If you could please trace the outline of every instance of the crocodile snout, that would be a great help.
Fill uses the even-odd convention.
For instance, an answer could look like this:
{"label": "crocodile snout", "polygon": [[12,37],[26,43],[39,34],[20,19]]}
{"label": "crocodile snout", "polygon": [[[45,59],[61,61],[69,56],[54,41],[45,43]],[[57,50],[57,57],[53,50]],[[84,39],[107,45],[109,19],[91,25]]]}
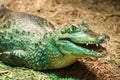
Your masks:
{"label": "crocodile snout", "polygon": [[97,41],[98,41],[102,42],[110,39],[110,37],[104,34],[100,35],[97,39]]}

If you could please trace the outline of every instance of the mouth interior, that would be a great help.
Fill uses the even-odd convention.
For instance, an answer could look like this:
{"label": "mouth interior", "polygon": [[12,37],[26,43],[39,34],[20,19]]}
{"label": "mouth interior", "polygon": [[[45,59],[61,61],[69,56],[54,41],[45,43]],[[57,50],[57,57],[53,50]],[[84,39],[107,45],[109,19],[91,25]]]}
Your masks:
{"label": "mouth interior", "polygon": [[91,50],[101,53],[105,51],[106,49],[99,44],[98,45],[94,44],[87,44],[89,45],[83,44],[77,44],[77,45],[89,50]]}
{"label": "mouth interior", "polygon": [[76,43],[78,44],[74,43],[75,44],[78,46],[79,46],[88,50],[97,52],[101,54],[103,56],[105,56],[107,53],[107,51],[105,47],[102,47],[99,43],[98,45],[94,44],[88,44],[88,45],[85,43]]}

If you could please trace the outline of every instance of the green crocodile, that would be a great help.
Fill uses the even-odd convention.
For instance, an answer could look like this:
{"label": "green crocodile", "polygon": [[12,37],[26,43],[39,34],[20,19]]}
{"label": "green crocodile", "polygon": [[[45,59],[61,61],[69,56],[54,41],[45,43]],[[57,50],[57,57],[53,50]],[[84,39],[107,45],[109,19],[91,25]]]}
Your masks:
{"label": "green crocodile", "polygon": [[78,58],[91,57],[91,56],[96,57],[100,57],[101,55],[102,54],[94,50],[93,51],[91,46],[97,45],[95,46],[97,46],[108,38],[108,36],[104,34],[97,34],[93,32],[93,31],[89,29],[87,24],[83,22],[82,23],[72,24],[68,26],[65,26],[59,29],[54,29],[54,27],[51,23],[44,19],[39,17],[24,13],[20,12],[15,12],[9,9],[2,4],[0,4],[0,61],[2,61],[4,63],[14,66],[22,66],[36,70],[46,70],[63,68],[72,64],[76,62]]}

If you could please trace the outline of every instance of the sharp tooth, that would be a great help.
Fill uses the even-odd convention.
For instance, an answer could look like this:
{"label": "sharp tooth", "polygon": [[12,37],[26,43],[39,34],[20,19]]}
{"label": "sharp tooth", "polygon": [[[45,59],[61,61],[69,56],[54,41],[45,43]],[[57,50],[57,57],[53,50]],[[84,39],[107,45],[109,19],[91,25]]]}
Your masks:
{"label": "sharp tooth", "polygon": [[98,47],[98,44],[95,45]]}
{"label": "sharp tooth", "polygon": [[90,51],[93,52],[93,51],[94,50]]}
{"label": "sharp tooth", "polygon": [[85,45],[88,46],[88,43]]}

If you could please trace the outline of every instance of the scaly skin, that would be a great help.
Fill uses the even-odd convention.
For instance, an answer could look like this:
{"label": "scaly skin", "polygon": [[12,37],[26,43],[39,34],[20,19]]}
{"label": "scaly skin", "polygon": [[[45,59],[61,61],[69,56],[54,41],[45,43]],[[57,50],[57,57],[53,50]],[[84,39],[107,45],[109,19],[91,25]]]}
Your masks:
{"label": "scaly skin", "polygon": [[53,26],[47,21],[45,19],[35,16],[23,13],[17,12],[12,11],[0,4],[0,50],[0,60],[5,63],[8,64],[15,66],[23,66],[37,70],[45,70],[62,68],[70,65],[77,61],[78,58],[84,57],[88,57],[92,56],[96,57],[100,57],[101,55],[100,53],[80,46],[82,44],[87,44],[85,45],[92,44],[98,44],[104,41],[107,37],[106,35],[102,34],[100,35],[95,33],[89,29],[87,24],[86,23],[76,24],[69,25],[57,30],[54,30]]}

